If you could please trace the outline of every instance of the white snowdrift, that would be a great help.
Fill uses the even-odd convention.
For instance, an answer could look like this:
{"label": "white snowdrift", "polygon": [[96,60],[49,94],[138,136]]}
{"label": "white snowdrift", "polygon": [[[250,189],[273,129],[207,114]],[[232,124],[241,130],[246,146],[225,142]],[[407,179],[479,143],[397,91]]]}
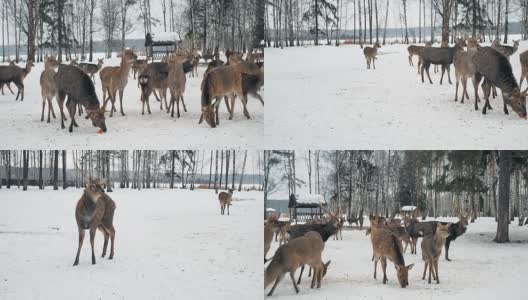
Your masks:
{"label": "white snowdrift", "polygon": [[[152,115],[141,115],[140,87],[130,74],[123,101],[126,116],[122,116],[118,113],[111,118],[107,117],[108,132],[100,135],[96,133],[97,129],[91,125],[91,121],[77,116],[76,119],[80,127],[74,129],[73,133],[60,129],[60,119],[52,119],[50,124],[46,124],[47,110],[45,114],[45,122],[40,122],[42,99],[41,101],[39,78],[44,67],[42,63],[37,63],[25,80],[25,100],[15,102],[17,87],[11,84],[15,95],[11,95],[7,89],[5,95],[0,95],[0,125],[4,137],[3,149],[23,148],[28,149],[128,149],[148,148],[161,150],[190,148],[195,149],[223,148],[250,149],[260,149],[264,132],[264,109],[259,101],[250,97],[247,107],[252,119],[248,120],[243,116],[241,102],[237,100],[233,121],[228,120],[228,114],[224,103],[220,108],[220,126],[212,129],[206,123],[198,124],[201,113],[200,95],[201,97],[200,85],[206,66],[200,63],[199,77],[188,77],[184,98],[189,112],[182,112],[181,118],[170,118],[169,114],[159,109],[159,104],[152,95],[150,100]],[[101,103],[102,99],[101,83],[97,73],[95,87]],[[105,66],[119,65],[121,59],[115,58],[105,60]],[[54,101],[55,111],[58,117],[58,104]],[[69,126],[69,115],[65,109],[68,119],[65,126]],[[104,57],[98,53],[95,58]],[[116,103],[118,111],[120,105]],[[26,65],[21,63],[21,68]],[[264,91],[260,94],[264,97]]]}
{"label": "white snowdrift", "polygon": [[193,192],[186,190],[117,190],[110,194],[117,206],[114,222],[116,229],[115,258],[111,260],[100,258],[103,242],[102,234],[98,231],[95,244],[97,264],[92,266],[89,238],[86,234],[79,266],[73,267],[78,237],[74,214],[76,202],[82,193],[82,189],[69,189],[65,191],[7,190],[2,188],[0,194],[0,299],[255,299],[260,298],[263,278],[261,260],[262,255],[261,220],[263,197],[261,192],[234,192],[238,200],[232,204],[230,216],[221,216],[217,195],[213,191],[197,190]]}
{"label": "white snowdrift", "polygon": [[[403,290],[398,283],[393,263],[388,261],[387,270],[388,283],[383,285],[381,267],[378,263],[378,279],[373,278],[372,248],[369,236],[365,236],[365,231],[344,229],[343,240],[334,241],[332,236],[326,243],[322,261],[332,260],[327,274],[323,279],[321,289],[310,289],[310,279],[305,272],[300,286],[301,292],[296,296],[289,275],[285,276],[270,299],[404,299],[408,300],[435,299],[524,299],[525,272],[528,267],[527,253],[528,249],[528,227],[518,227],[514,221],[510,227],[510,239],[513,243],[505,244],[492,243],[496,230],[496,224],[493,218],[479,218],[475,223],[469,225],[467,233],[450,244],[450,262],[445,261],[443,252],[439,264],[440,284],[429,284],[421,279],[424,266],[421,255],[420,239],[417,246],[418,255],[410,255],[410,246],[404,256],[407,265],[414,263],[414,267],[410,271],[409,286]],[[272,256],[279,244],[274,242],[268,256]],[[455,219],[443,219],[441,221],[455,221]],[[299,269],[295,276],[299,275]]]}
{"label": "white snowdrift", "polygon": [[[431,67],[431,76],[434,84],[422,83],[415,67],[410,67],[408,62],[407,45],[388,45],[380,48],[375,70],[367,70],[362,49],[356,45],[339,46],[299,47],[280,49],[266,49],[268,95],[266,141],[270,148],[373,149],[474,149],[477,144],[479,148],[528,148],[528,139],[524,138],[528,125],[528,121],[521,119],[511,111],[509,116],[504,114],[502,96],[490,101],[493,109],[486,115],[474,110],[472,89],[469,90],[470,99],[463,104],[454,101],[455,91],[454,67],[450,68],[453,85],[448,84],[445,77],[443,85],[439,85],[440,73],[435,75]],[[518,81],[521,72],[519,54],[528,49],[528,42],[521,42],[519,50],[511,57],[514,73]]]}

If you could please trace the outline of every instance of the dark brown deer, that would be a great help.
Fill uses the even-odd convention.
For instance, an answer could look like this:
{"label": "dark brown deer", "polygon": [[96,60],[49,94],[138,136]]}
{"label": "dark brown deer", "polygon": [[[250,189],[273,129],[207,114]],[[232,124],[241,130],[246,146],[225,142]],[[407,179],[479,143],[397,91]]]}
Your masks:
{"label": "dark brown deer", "polygon": [[450,84],[452,83],[450,77],[450,66],[453,62],[454,56],[458,51],[462,51],[466,45],[464,40],[458,39],[454,47],[441,48],[431,47],[422,49],[420,53],[420,57],[422,62],[421,71],[422,83],[424,83],[424,69],[426,72],[430,83],[433,84],[433,83],[430,77],[429,70],[431,64],[436,65],[442,65],[442,73],[440,81],[441,85],[443,81],[443,76],[447,70],[448,80]]}
{"label": "dark brown deer", "polygon": [[16,65],[12,64],[5,66],[0,66],[0,86],[8,85],[12,82],[17,86],[18,92],[15,100],[18,101],[19,97],[22,102],[24,98],[24,86],[23,82],[25,78],[30,72],[33,66],[34,66],[33,62],[29,61],[26,64],[25,68],[22,68]]}
{"label": "dark brown deer", "polygon": [[87,114],[86,118],[90,118],[94,127],[100,128],[99,133],[106,132],[107,128],[105,123],[104,108],[100,107],[100,103],[96,94],[93,82],[88,75],[76,67],[68,65],[60,65],[54,81],[57,83],[57,98],[61,114],[61,128],[65,129],[64,118],[63,106],[66,96],[68,96],[68,100],[66,106],[69,112],[71,118],[71,122],[69,128],[69,132],[73,132],[73,126],[78,127],[75,118],[76,109],[78,105],[83,105]]}
{"label": "dark brown deer", "polygon": [[75,214],[79,235],[78,248],[74,264],[74,266],[79,265],[79,257],[85,234],[85,230],[89,230],[92,256],[92,264],[96,264],[94,246],[95,234],[98,228],[104,235],[104,241],[102,257],[105,257],[109,238],[111,243],[109,259],[113,259],[114,255],[114,250],[115,230],[113,224],[114,211],[116,207],[115,203],[104,191],[105,183],[99,180],[89,179],[82,196],[79,200],[76,207]]}
{"label": "dark brown deer", "polygon": [[473,57],[473,61],[476,66],[477,74],[477,80],[480,81],[480,76],[484,77],[484,82],[482,86],[484,92],[485,104],[482,113],[486,114],[488,108],[491,109],[489,101],[490,91],[493,84],[502,91],[504,103],[504,113],[509,115],[507,104],[522,118],[526,118],[527,114],[526,109],[526,98],[528,89],[522,92],[513,74],[512,67],[508,59],[503,55],[490,47],[481,47]]}

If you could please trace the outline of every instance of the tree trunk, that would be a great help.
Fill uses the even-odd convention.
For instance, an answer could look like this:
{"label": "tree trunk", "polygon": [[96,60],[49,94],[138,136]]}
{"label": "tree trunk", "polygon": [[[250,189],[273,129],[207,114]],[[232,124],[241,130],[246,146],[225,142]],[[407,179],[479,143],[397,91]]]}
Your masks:
{"label": "tree trunk", "polygon": [[498,243],[502,243],[509,242],[509,213],[510,191],[510,173],[511,169],[512,157],[512,151],[505,150],[499,152],[499,168],[500,172],[499,177],[499,207],[497,227],[497,232],[494,241]]}

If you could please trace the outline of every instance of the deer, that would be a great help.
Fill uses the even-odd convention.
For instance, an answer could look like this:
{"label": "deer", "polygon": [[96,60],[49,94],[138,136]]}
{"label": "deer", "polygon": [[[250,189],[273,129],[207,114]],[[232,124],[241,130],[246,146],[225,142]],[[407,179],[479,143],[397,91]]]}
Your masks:
{"label": "deer", "polygon": [[296,293],[300,291],[295,279],[295,271],[300,267],[304,265],[309,265],[314,271],[312,279],[311,288],[315,287],[317,280],[317,288],[321,288],[321,280],[326,275],[328,267],[331,261],[323,263],[322,258],[322,253],[324,249],[324,243],[322,239],[311,237],[304,237],[304,236],[292,240],[288,243],[283,245],[278,248],[265,271],[264,278],[264,290],[274,282],[273,286],[267,295],[272,296],[278,284],[284,277],[286,273],[289,273]]}
{"label": "deer", "polygon": [[383,272],[383,284],[386,284],[387,280],[386,271],[387,259],[393,262],[397,272],[397,278],[401,287],[404,288],[409,285],[408,280],[408,272],[413,268],[414,264],[405,265],[404,257],[402,251],[402,246],[400,241],[394,233],[383,225],[382,222],[376,221],[376,216],[371,223],[371,241],[373,249],[374,273],[374,279],[376,279],[377,267],[378,262],[380,259]]}
{"label": "deer", "polygon": [[[119,91],[120,105],[120,111],[122,116],[125,116],[122,103],[124,90],[128,82],[128,75],[130,71],[131,65],[137,58],[137,57],[132,50],[127,49],[121,53],[121,61],[120,66],[108,67],[103,68],[99,73],[102,84],[103,98],[104,103],[103,107],[106,107],[106,103],[110,100],[113,108],[110,111],[110,117],[112,117],[114,111],[118,112],[115,107],[115,102],[117,94]],[[105,97],[108,92],[108,98]]]}
{"label": "deer", "polygon": [[342,232],[344,224],[344,218],[339,218],[338,222],[336,224],[336,234],[334,236],[334,240],[342,240]]}
{"label": "deer", "polygon": [[271,246],[271,242],[273,241],[273,237],[276,231],[279,227],[278,216],[276,215],[272,215],[270,216],[269,216],[267,221],[264,227],[264,262],[265,264],[268,260],[267,258],[266,260],[267,253],[268,253]]}
{"label": "deer", "polygon": [[24,69],[14,64],[11,64],[7,66],[0,66],[0,86],[7,85],[9,88],[9,84],[12,82],[17,86],[18,92],[15,101],[19,101],[18,100],[20,96],[20,101],[24,101],[24,86],[23,82],[25,78],[30,72],[34,65],[32,61],[27,61]]}
{"label": "deer", "polygon": [[68,96],[68,100],[66,106],[69,112],[71,118],[71,122],[69,128],[69,132],[73,132],[73,126],[78,127],[75,118],[76,109],[78,105],[83,105],[87,114],[86,118],[91,120],[94,127],[100,128],[98,133],[102,133],[107,131],[104,114],[105,112],[104,107],[101,107],[92,81],[88,75],[76,67],[68,65],[60,65],[57,73],[54,78],[57,85],[57,98],[61,115],[61,128],[65,130],[63,106],[66,96]]}
{"label": "deer", "polygon": [[426,71],[430,84],[434,84],[433,83],[430,77],[429,70],[431,64],[436,65],[442,65],[442,73],[440,81],[440,84],[442,84],[444,75],[447,69],[448,80],[449,84],[452,84],[450,77],[450,66],[453,62],[455,54],[459,51],[463,51],[463,49],[466,45],[464,40],[458,39],[454,47],[440,47],[442,48],[431,47],[422,49],[420,57],[422,61],[421,70],[422,83],[424,83],[424,70]]}
{"label": "deer", "polygon": [[103,66],[104,62],[104,59],[97,59],[97,64],[87,63],[81,63],[76,66],[79,68],[92,78],[92,80],[95,84],[95,74],[100,71]]}
{"label": "deer", "polygon": [[58,68],[60,64],[54,57],[50,56],[45,59],[44,65],[45,69],[42,72],[40,78],[41,93],[42,99],[42,107],[41,122],[44,121],[44,114],[46,102],[48,103],[48,114],[47,123],[50,123],[50,113],[53,114],[53,118],[56,118],[53,108],[52,100],[56,96],[57,92],[57,84],[55,80],[56,69]]}
{"label": "deer", "polygon": [[375,59],[377,59],[377,57],[378,49],[382,47],[381,46],[380,44],[376,42],[373,46],[374,47],[368,47],[368,46],[363,49],[363,51],[366,61],[367,65],[367,69],[370,69],[372,63],[373,68],[376,69],[375,66]]}
{"label": "deer", "polygon": [[491,46],[491,47],[497,51],[502,54],[509,60],[512,55],[518,50],[519,46],[519,40],[514,40],[513,42],[513,46],[503,45],[500,43],[500,39],[496,38],[498,39],[495,39]]}
{"label": "deer", "polygon": [[141,74],[142,71],[146,68],[148,64],[147,60],[143,59],[138,59],[134,61],[132,65],[133,78],[136,79],[136,74]]}
{"label": "deer", "polygon": [[520,54],[520,59],[522,70],[519,86],[520,89],[522,86],[523,81],[525,78],[528,82],[528,50]]}
{"label": "deer", "polygon": [[484,80],[482,87],[484,92],[485,104],[482,113],[486,114],[488,108],[492,110],[489,100],[491,86],[493,85],[501,89],[504,103],[503,109],[505,114],[509,114],[507,104],[517,113],[520,118],[526,119],[527,115],[526,108],[526,98],[528,91],[528,87],[525,91],[521,91],[513,74],[512,67],[509,61],[506,57],[490,47],[481,47],[473,57],[473,62],[476,67],[478,82],[482,76]]}
{"label": "deer", "polygon": [[145,105],[147,108],[147,112],[151,115],[151,111],[149,102],[150,94],[154,93],[154,95],[157,90],[161,99],[159,99],[160,103],[160,110],[163,110],[163,103],[164,101],[167,112],[169,111],[169,106],[168,106],[166,97],[169,81],[168,83],[169,66],[167,63],[161,62],[154,62],[146,66],[138,77],[138,81],[141,88],[142,116],[145,112]]}
{"label": "deer", "polygon": [[[409,56],[408,57],[410,66],[414,66],[413,60],[413,56],[420,56],[420,51],[426,47],[430,47],[433,45],[429,42],[427,42],[426,41],[425,46],[411,45],[407,48]],[[418,61],[418,66],[417,70],[419,75],[420,73],[421,60]]]}
{"label": "deer", "polygon": [[174,117],[174,106],[177,106],[177,117],[180,118],[180,99],[185,107],[183,100],[183,95],[185,91],[186,82],[186,78],[183,67],[182,63],[175,59],[169,61],[168,85],[171,96],[170,103],[168,110],[171,110],[171,117]]}
{"label": "deer", "polygon": [[468,51],[457,51],[453,59],[453,63],[455,67],[456,86],[455,87],[456,90],[455,95],[455,102],[459,101],[458,100],[458,94],[459,84],[462,83],[462,95],[460,103],[464,103],[464,98],[469,99],[469,96],[467,92],[467,83],[468,79],[471,79],[473,84],[475,99],[475,110],[478,110],[478,102],[480,102],[478,91],[478,87],[480,82],[480,78],[477,74],[476,67],[475,63],[473,61],[473,57],[477,52],[476,48],[472,48],[474,44],[472,44],[471,49],[468,43]]}
{"label": "deer", "polygon": [[[303,237],[308,238],[313,238],[318,239],[322,241],[323,240],[321,235],[318,232],[314,231],[310,231],[306,233],[305,233]],[[301,284],[302,275],[304,270],[305,265],[302,265],[301,268],[297,283],[298,285]],[[308,276],[310,277],[312,272],[312,268],[310,266]],[[327,266],[331,263],[329,262],[324,266],[329,267]]]}
{"label": "deer", "polygon": [[437,224],[436,230],[434,234],[425,235],[423,239],[421,244],[422,252],[422,258],[425,262],[423,275],[421,280],[425,280],[426,272],[429,266],[429,272],[428,283],[431,284],[431,274],[439,285],[438,265],[438,261],[441,254],[442,249],[449,234],[449,224]]}
{"label": "deer", "polygon": [[218,197],[220,204],[221,211],[221,215],[223,215],[225,214],[225,210],[227,207],[227,214],[229,217],[229,208],[232,204],[231,203],[232,201],[233,189],[228,189],[228,192],[220,192],[218,196]]}
{"label": "deer", "polygon": [[115,202],[103,191],[107,184],[103,181],[94,179],[89,179],[85,187],[83,194],[76,204],[75,215],[79,235],[78,244],[78,248],[75,260],[73,266],[79,265],[79,257],[85,234],[85,230],[89,230],[92,258],[92,265],[96,264],[94,248],[95,235],[98,228],[104,234],[104,242],[102,254],[103,259],[106,255],[109,238],[111,243],[109,259],[113,259],[114,253],[115,229],[113,225],[114,214],[116,207]]}
{"label": "deer", "polygon": [[309,224],[299,224],[291,226],[288,230],[290,241],[293,239],[304,236],[308,231],[314,231],[318,232],[321,236],[325,243],[332,235],[336,234],[337,230],[337,217],[329,212],[330,218],[327,223]]}

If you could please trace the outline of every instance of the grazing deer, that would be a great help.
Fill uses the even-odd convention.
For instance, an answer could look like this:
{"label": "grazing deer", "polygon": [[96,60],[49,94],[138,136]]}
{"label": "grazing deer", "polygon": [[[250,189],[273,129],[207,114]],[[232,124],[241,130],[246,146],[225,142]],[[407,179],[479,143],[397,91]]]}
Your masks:
{"label": "grazing deer", "polygon": [[312,278],[311,288],[314,288],[317,280],[317,288],[321,288],[321,280],[326,274],[330,261],[324,264],[321,257],[324,249],[324,243],[322,239],[304,236],[291,240],[290,242],[279,247],[275,253],[268,267],[266,268],[264,277],[265,280],[264,289],[274,282],[273,288],[269,291],[268,296],[272,296],[275,289],[286,273],[289,273],[296,293],[299,293],[299,288],[295,280],[295,271],[300,267],[304,265],[308,265],[314,270],[314,274]]}
{"label": "grazing deer", "polygon": [[44,121],[44,114],[46,102],[48,103],[48,114],[47,123],[50,123],[50,113],[53,114],[53,118],[56,118],[53,108],[52,100],[56,96],[57,92],[57,84],[55,80],[56,69],[58,68],[60,64],[54,57],[50,56],[45,59],[44,66],[45,68],[40,77],[40,81],[42,101],[42,109],[41,122]]}
{"label": "grazing deer", "polygon": [[0,66],[0,86],[7,85],[9,88],[9,84],[12,82],[17,86],[18,92],[15,101],[19,100],[19,96],[21,101],[25,100],[24,99],[24,86],[23,82],[25,78],[30,72],[34,65],[32,61],[27,61],[25,68],[21,68],[13,63],[7,66]]}
{"label": "grazing deer", "polygon": [[425,263],[423,275],[422,279],[425,280],[426,271],[429,266],[429,274],[428,283],[431,283],[431,276],[433,273],[433,278],[440,284],[438,273],[438,260],[441,253],[442,249],[449,234],[449,224],[438,224],[436,228],[436,232],[433,234],[425,235],[423,239],[421,244],[422,252],[422,257]]}
{"label": "grazing deer", "polygon": [[522,70],[519,87],[520,89],[522,86],[523,80],[526,79],[528,83],[528,50],[520,54],[520,59]]}
{"label": "grazing deer", "polygon": [[87,63],[81,63],[76,66],[78,67],[88,75],[89,75],[94,82],[95,84],[95,74],[100,71],[103,66],[104,62],[104,60],[102,59],[97,59],[97,64]]}
{"label": "grazing deer", "polygon": [[334,236],[334,240],[342,240],[342,233],[344,222],[345,221],[344,218],[339,218],[339,220],[336,224],[336,234]]}
{"label": "grazing deer", "polygon": [[507,104],[522,118],[527,118],[526,105],[526,98],[528,89],[521,91],[513,74],[512,67],[510,63],[506,57],[490,47],[481,47],[473,57],[473,61],[476,66],[477,76],[477,80],[480,81],[480,76],[484,77],[484,82],[482,86],[484,92],[485,104],[482,113],[486,114],[487,108],[491,109],[489,98],[491,86],[494,85],[501,89],[504,101],[504,105],[503,109],[505,114],[509,114]]}
{"label": "grazing deer", "polygon": [[66,96],[68,96],[68,100],[66,104],[68,110],[71,118],[71,122],[69,128],[69,132],[73,132],[73,126],[78,127],[74,117],[75,117],[76,109],[78,105],[83,105],[87,113],[86,119],[90,118],[94,127],[100,127],[99,133],[106,132],[107,128],[105,122],[104,107],[100,107],[100,103],[96,94],[93,82],[88,75],[76,67],[67,65],[60,65],[58,71],[55,75],[55,81],[57,85],[57,98],[61,114],[61,128],[65,129],[63,106]]}
{"label": "grazing deer", "polygon": [[105,183],[98,180],[89,179],[82,196],[77,203],[75,214],[79,234],[78,247],[74,265],[75,266],[79,264],[79,257],[85,234],[85,230],[89,230],[92,256],[92,264],[96,264],[94,248],[95,234],[98,228],[104,235],[104,241],[102,257],[105,257],[109,238],[111,242],[109,259],[113,259],[114,255],[114,250],[115,230],[113,224],[114,211],[116,207],[115,203],[104,191]]}
{"label": "grazing deer", "polygon": [[225,210],[227,207],[227,214],[229,217],[229,206],[231,206],[233,191],[233,189],[229,189],[228,192],[220,192],[218,198],[220,203],[221,209],[221,215],[223,215],[225,214]]}
{"label": "grazing deer", "polygon": [[404,288],[409,285],[408,280],[408,271],[415,265],[413,264],[406,266],[405,265],[404,257],[402,251],[402,246],[400,241],[394,233],[383,225],[381,220],[377,222],[375,218],[373,223],[371,220],[371,241],[373,249],[374,263],[374,279],[376,279],[377,265],[378,260],[381,260],[381,264],[383,272],[383,284],[386,284],[387,280],[386,272],[387,258],[394,263],[397,273],[397,277],[401,287]]}
{"label": "grazing deer", "polygon": [[[302,237],[309,238],[313,238],[318,239],[322,241],[322,237],[321,236],[318,232],[314,231],[309,231]],[[302,264],[301,269],[298,279],[297,284],[301,284],[302,275],[304,270],[305,265],[303,265]],[[310,266],[308,276],[310,277],[312,272],[312,268]],[[326,266],[327,268],[330,263],[329,261]]]}
{"label": "grazing deer", "polygon": [[[103,68],[99,73],[102,84],[103,98],[104,103],[103,107],[106,107],[107,100],[111,100],[112,108],[110,111],[110,117],[112,117],[114,111],[118,112],[115,107],[115,102],[117,94],[119,91],[120,105],[120,111],[122,116],[126,116],[123,110],[123,93],[128,81],[128,77],[132,63],[137,59],[137,57],[132,50],[126,49],[121,55],[121,61],[120,66],[108,67]],[[106,93],[108,93],[108,98],[106,98]]]}
{"label": "grazing deer", "polygon": [[450,66],[453,62],[455,54],[459,51],[463,51],[463,49],[466,45],[464,40],[458,39],[454,47],[443,47],[439,48],[433,47],[425,48],[420,52],[422,61],[421,70],[422,83],[424,83],[424,70],[426,71],[430,84],[434,84],[433,83],[430,77],[429,70],[431,64],[436,65],[442,65],[442,73],[441,77],[440,84],[442,84],[444,75],[447,69],[448,80],[451,85],[452,83],[450,77]]}
{"label": "grazing deer", "polygon": [[377,59],[377,57],[378,49],[382,47],[381,46],[379,43],[376,43],[372,46],[374,47],[368,47],[368,46],[363,49],[363,51],[366,61],[367,65],[367,69],[370,69],[372,63],[373,68],[376,69],[375,66],[375,59]]}
{"label": "grazing deer", "polygon": [[267,254],[271,246],[271,242],[272,242],[275,231],[279,228],[278,216],[274,215],[270,215],[272,216],[269,216],[267,221],[264,227],[264,263],[265,263],[269,260],[267,259],[266,258]]}

